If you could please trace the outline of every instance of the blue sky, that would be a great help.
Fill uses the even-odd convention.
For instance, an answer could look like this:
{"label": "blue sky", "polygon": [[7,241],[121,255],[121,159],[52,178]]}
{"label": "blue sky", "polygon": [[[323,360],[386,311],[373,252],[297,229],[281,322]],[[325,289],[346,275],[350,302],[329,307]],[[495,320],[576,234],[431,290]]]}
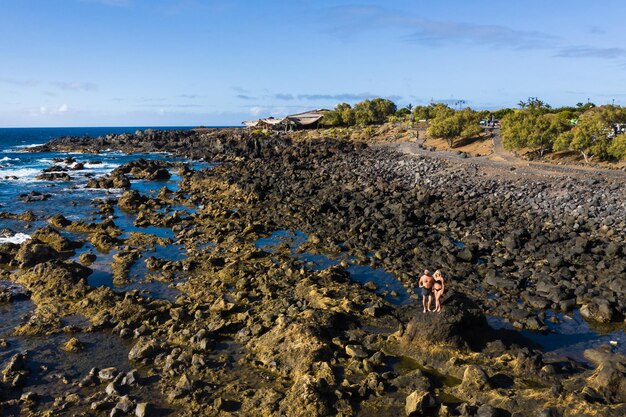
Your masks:
{"label": "blue sky", "polygon": [[237,125],[243,120],[268,115],[278,116],[317,107],[331,108],[343,101],[351,103],[375,96],[389,97],[400,105],[425,104],[432,100],[464,100],[475,109],[513,106],[520,100],[534,95],[555,106],[585,101],[626,105],[626,1],[479,1],[449,0],[343,1],[133,0],[0,0],[0,126]]}

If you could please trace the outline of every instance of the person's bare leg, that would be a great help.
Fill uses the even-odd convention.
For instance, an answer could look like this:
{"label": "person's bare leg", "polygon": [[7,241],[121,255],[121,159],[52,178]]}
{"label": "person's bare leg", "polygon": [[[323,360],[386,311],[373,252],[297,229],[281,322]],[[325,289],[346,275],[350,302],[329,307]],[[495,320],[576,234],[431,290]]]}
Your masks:
{"label": "person's bare leg", "polygon": [[440,303],[441,291],[436,291],[435,294],[435,305],[436,303],[435,310],[437,312],[441,312],[441,305]]}
{"label": "person's bare leg", "polygon": [[422,296],[423,304],[423,313],[427,312],[426,311],[426,296]]}
{"label": "person's bare leg", "polygon": [[427,311],[432,311],[431,308],[432,301],[432,297],[430,294],[428,297]]}

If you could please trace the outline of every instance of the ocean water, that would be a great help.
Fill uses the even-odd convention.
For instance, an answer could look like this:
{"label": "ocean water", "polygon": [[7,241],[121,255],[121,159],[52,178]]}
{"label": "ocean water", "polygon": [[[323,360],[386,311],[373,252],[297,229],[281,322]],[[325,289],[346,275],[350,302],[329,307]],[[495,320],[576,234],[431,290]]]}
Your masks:
{"label": "ocean water", "polygon": [[[0,211],[19,214],[30,210],[39,218],[34,224],[8,219],[0,219],[0,242],[11,242],[20,243],[27,239],[32,229],[44,224],[47,217],[56,214],[61,214],[71,220],[84,219],[92,219],[94,215],[91,203],[93,199],[114,195],[121,190],[102,190],[86,189],[85,185],[91,176],[101,176],[129,161],[142,157],[147,159],[168,158],[168,155],[144,154],[127,155],[119,152],[108,152],[95,155],[62,153],[35,153],[25,152],[26,148],[42,144],[51,139],[62,136],[87,136],[94,137],[109,134],[134,133],[137,129],[144,130],[148,127],[98,127],[94,128],[0,128]],[[57,159],[75,158],[76,163],[84,163],[86,169],[66,172],[72,177],[72,181],[45,181],[36,178],[46,168],[55,165],[71,168],[75,163],[53,162]],[[164,185],[176,187],[176,177],[169,181],[153,185],[160,188]],[[184,129],[187,127],[160,127],[157,129]],[[143,184],[133,184],[138,188],[147,186]]]}

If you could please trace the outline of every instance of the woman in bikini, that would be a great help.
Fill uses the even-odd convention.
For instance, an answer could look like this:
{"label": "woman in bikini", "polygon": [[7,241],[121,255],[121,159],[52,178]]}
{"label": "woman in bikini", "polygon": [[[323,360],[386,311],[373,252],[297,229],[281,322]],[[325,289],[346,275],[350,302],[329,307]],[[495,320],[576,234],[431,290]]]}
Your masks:
{"label": "woman in bikini", "polygon": [[435,312],[441,312],[441,308],[440,299],[443,294],[445,290],[445,286],[443,274],[442,276],[441,271],[437,270],[433,275],[434,279],[434,283],[433,290],[435,298]]}

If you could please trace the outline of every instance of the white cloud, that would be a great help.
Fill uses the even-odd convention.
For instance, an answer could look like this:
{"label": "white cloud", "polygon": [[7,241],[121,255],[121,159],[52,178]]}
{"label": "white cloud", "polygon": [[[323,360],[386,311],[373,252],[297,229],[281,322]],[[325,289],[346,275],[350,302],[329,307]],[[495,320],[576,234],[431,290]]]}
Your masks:
{"label": "white cloud", "polygon": [[52,83],[61,89],[67,91],[92,91],[97,90],[97,85],[93,83],[89,82],[79,82],[76,81],[72,82],[58,82]]}
{"label": "white cloud", "polygon": [[0,82],[16,86],[31,87],[40,84],[40,80],[29,79],[25,79],[5,78],[0,78]]}
{"label": "white cloud", "polygon": [[67,104],[62,104],[57,107],[51,108],[50,108],[46,106],[40,106],[39,109],[39,114],[44,115],[58,115],[67,113],[69,110],[69,108]]}

